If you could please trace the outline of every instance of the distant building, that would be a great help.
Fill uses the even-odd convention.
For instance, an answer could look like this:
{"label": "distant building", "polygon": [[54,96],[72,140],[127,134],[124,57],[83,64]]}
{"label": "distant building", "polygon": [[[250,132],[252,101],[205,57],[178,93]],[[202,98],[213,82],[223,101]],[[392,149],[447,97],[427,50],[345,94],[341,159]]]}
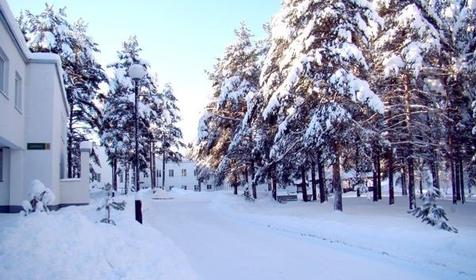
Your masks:
{"label": "distant building", "polygon": [[[31,53],[28,48],[18,25],[5,0],[0,0],[0,212],[17,212],[21,210],[21,202],[26,199],[30,183],[35,179],[39,179],[56,194],[56,199],[53,203],[53,207],[59,207],[67,205],[89,203],[88,182],[84,180],[85,176],[81,179],[66,179],[66,129],[69,108],[63,83],[63,72],[59,56],[49,53]],[[83,145],[82,164],[87,164],[89,157],[89,145]],[[82,170],[89,171],[88,167]]]}
{"label": "distant building", "polygon": [[148,169],[147,175],[142,172],[140,177],[141,187],[151,187],[151,176],[156,176],[157,187],[161,187],[163,178],[165,175],[165,189],[168,190],[175,188],[186,190],[201,191],[212,191],[222,189],[226,186],[216,186],[214,183],[214,178],[210,178],[207,180],[202,181],[200,185],[201,189],[199,189],[199,184],[197,174],[197,166],[194,161],[186,159],[179,163],[167,162],[165,166],[165,174],[162,173],[162,159],[158,158],[156,160],[156,173],[152,175]]}

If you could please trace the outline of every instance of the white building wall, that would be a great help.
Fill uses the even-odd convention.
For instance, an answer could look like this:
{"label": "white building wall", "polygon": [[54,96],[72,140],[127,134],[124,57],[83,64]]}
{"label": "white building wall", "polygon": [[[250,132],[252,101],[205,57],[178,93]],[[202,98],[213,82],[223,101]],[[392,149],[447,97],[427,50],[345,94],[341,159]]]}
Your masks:
{"label": "white building wall", "polygon": [[[0,54],[7,59],[7,95],[0,94],[0,147],[3,151],[3,182],[0,182],[0,211],[18,211],[23,200],[27,198],[30,183],[34,179],[39,179],[56,194],[57,200],[52,204],[62,205],[60,180],[66,165],[66,131],[68,107],[62,77],[61,61],[57,55],[46,53],[32,54],[28,49],[18,26],[5,0],[0,0]],[[15,107],[15,78],[17,74],[21,78],[22,104],[20,111]],[[69,195],[67,203],[80,204],[88,203],[89,199],[83,195],[79,198],[74,195]],[[49,144],[49,149],[39,150],[27,150],[28,143],[40,143]],[[87,181],[81,180],[81,193],[88,188]],[[67,183],[63,189],[69,194],[77,192],[67,190]],[[85,173],[86,178],[90,177]]]}
{"label": "white building wall", "polygon": [[24,105],[22,113],[15,109],[15,76],[17,72],[22,77],[23,82],[27,79],[26,70],[26,64],[24,59],[18,51],[14,43],[11,39],[8,33],[7,27],[4,20],[0,16],[0,52],[4,53],[8,60],[7,67],[8,77],[6,81],[7,83],[7,96],[0,93],[0,110],[1,114],[0,123],[0,146],[2,145],[17,149],[23,148],[24,138],[24,126],[25,122]]}

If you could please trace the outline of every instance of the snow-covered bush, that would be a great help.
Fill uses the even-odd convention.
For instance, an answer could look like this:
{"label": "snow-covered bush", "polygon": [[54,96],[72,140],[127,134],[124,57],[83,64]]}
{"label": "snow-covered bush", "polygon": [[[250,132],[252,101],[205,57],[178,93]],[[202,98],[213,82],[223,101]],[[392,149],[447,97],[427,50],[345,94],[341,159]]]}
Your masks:
{"label": "snow-covered bush", "polygon": [[126,203],[125,201],[119,202],[114,201],[114,192],[112,191],[112,187],[110,184],[106,184],[107,197],[103,200],[102,204],[97,208],[97,212],[103,209],[106,209],[106,217],[100,220],[101,223],[104,223],[116,225],[116,223],[111,218],[111,209],[120,210],[125,210]]}
{"label": "snow-covered bush", "polygon": [[436,198],[439,197],[439,190],[431,186],[427,190],[421,197],[423,201],[423,205],[419,206],[414,209],[409,211],[409,213],[417,217],[422,219],[422,222],[425,222],[433,226],[452,232],[456,233],[458,232],[456,228],[447,223],[448,219],[445,212],[444,208],[436,204]]}
{"label": "snow-covered bush", "polygon": [[37,180],[33,180],[30,187],[30,191],[28,194],[30,200],[23,200],[22,205],[26,216],[31,212],[48,212],[49,210],[48,206],[52,204],[56,197],[50,188],[47,188],[41,181]]}

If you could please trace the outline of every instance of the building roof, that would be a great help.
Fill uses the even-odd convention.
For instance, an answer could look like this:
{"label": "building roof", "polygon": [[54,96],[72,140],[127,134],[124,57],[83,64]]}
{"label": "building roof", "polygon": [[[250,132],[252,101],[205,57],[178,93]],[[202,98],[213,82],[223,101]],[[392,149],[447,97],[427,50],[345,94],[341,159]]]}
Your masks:
{"label": "building roof", "polygon": [[7,3],[6,0],[0,0],[0,21],[4,23],[8,32],[25,63],[48,64],[54,64],[56,68],[57,77],[60,84],[62,95],[63,103],[67,113],[69,114],[69,109],[68,102],[66,96],[66,92],[63,81],[63,70],[60,56],[56,54],[52,53],[32,53],[27,46],[25,39],[16,20]]}

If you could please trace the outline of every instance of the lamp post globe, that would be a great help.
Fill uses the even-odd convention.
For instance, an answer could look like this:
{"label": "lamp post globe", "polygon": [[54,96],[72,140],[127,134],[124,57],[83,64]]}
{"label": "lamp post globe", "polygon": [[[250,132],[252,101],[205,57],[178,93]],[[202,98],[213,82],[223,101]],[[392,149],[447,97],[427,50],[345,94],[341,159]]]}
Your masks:
{"label": "lamp post globe", "polygon": [[139,64],[133,64],[129,67],[128,72],[129,76],[135,81],[141,80],[141,79],[145,77],[146,73],[146,71],[143,65]]}
{"label": "lamp post globe", "polygon": [[134,174],[136,192],[135,205],[135,215],[136,221],[142,224],[142,212],[141,208],[142,204],[139,192],[140,191],[139,178],[139,156],[138,133],[138,98],[139,84],[140,80],[144,78],[146,74],[146,70],[142,65],[138,64],[133,64],[129,67],[128,71],[130,78],[134,81],[135,107],[134,105],[135,137],[135,163],[134,161],[135,176]]}

